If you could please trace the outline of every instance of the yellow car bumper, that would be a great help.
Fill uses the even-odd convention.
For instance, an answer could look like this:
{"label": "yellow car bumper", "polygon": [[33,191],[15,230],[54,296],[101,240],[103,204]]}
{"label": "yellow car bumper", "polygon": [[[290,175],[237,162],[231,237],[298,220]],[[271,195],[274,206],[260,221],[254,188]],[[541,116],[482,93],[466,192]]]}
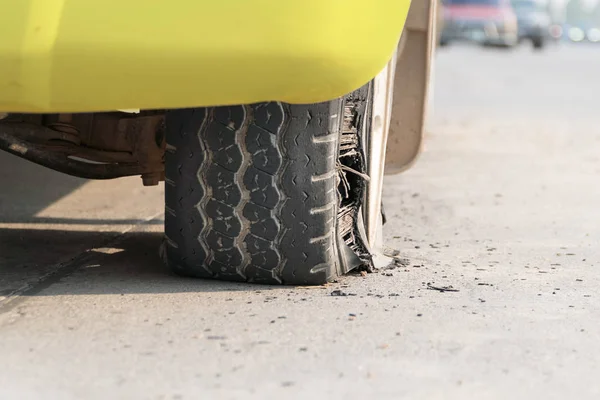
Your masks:
{"label": "yellow car bumper", "polygon": [[175,0],[167,1],[129,0],[1,0],[3,19],[0,28],[0,112],[83,112],[135,108],[150,109],[251,103],[272,100],[294,103],[310,103],[328,100],[350,92],[374,77],[391,57],[402,31],[411,0]]}

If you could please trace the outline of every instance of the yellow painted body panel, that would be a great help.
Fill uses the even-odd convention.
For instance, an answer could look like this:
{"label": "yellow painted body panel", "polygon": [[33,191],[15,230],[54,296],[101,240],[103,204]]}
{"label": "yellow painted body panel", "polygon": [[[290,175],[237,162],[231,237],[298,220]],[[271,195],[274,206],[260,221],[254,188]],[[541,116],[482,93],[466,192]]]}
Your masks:
{"label": "yellow painted body panel", "polygon": [[411,0],[37,0],[0,0],[0,112],[81,112],[136,108],[151,109],[250,103],[271,100],[295,103],[310,103],[328,100],[350,92],[374,77],[387,63],[399,40]]}

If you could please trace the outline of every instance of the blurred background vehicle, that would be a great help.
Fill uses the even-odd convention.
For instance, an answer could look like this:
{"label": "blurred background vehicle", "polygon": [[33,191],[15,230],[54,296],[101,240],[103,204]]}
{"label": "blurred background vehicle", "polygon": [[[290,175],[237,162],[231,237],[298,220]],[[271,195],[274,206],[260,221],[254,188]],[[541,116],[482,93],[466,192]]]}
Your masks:
{"label": "blurred background vehicle", "polygon": [[444,12],[443,5],[444,7],[443,0],[437,0],[437,10],[436,17],[437,21],[436,32],[438,36],[437,38],[437,42],[438,44],[441,40],[442,35],[444,28],[445,17]]}
{"label": "blurred background vehicle", "polygon": [[[465,41],[482,44],[508,46],[525,41],[530,41],[536,49],[541,49],[548,43],[600,43],[600,0],[439,0],[440,4],[439,44],[443,46],[452,42]],[[513,35],[515,28],[517,32],[515,41]]]}
{"label": "blurred background vehicle", "polygon": [[494,45],[508,47],[514,46],[518,41],[518,30],[517,17],[509,0],[444,0],[442,10],[444,14],[444,26],[439,44],[443,46],[455,41],[469,41],[487,45]]}
{"label": "blurred background vehicle", "polygon": [[571,0],[566,3],[564,11],[564,23],[562,31],[562,39],[567,42],[582,43],[582,42],[593,43],[600,43],[600,2],[593,0]]}
{"label": "blurred background vehicle", "polygon": [[549,10],[546,4],[542,3],[538,0],[512,0],[512,5],[517,17],[519,41],[523,41],[527,40],[532,42],[534,48],[539,49],[543,48],[547,43],[550,34],[551,18]]}

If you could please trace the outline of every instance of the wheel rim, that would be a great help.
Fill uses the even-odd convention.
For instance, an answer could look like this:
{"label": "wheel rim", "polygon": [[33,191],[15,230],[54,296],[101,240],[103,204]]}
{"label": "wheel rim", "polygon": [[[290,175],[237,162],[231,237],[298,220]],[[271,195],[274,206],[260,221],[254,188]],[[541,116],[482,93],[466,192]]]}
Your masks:
{"label": "wheel rim", "polygon": [[[373,83],[372,110],[370,130],[363,135],[366,139],[365,147],[367,151],[367,173],[370,178],[367,187],[363,212],[365,231],[364,235],[375,264],[386,262],[382,261],[383,239],[381,205],[387,143],[393,108],[393,98],[397,60],[407,42],[404,34],[400,41],[398,49],[384,69],[376,77]],[[427,4],[418,3],[422,7],[426,7],[425,19],[415,10],[415,20],[411,22],[414,26],[404,28],[410,30],[425,31],[427,35],[427,45],[428,59],[425,64],[429,83],[433,78],[433,71],[431,64],[435,51],[437,7],[438,3],[432,0]],[[426,113],[426,109],[432,106],[427,102],[433,98],[432,87],[426,83],[424,88],[425,92],[424,98],[423,119]],[[413,15],[409,13],[409,19]]]}
{"label": "wheel rim", "polygon": [[365,221],[366,240],[370,250],[373,253],[382,246],[382,217],[381,212],[382,192],[385,164],[385,157],[393,100],[393,88],[397,53],[394,53],[393,57],[383,70],[378,74],[373,83],[372,109],[370,125],[370,132],[366,135],[367,141],[366,145],[367,153],[367,171],[370,178],[367,187],[363,217]]}

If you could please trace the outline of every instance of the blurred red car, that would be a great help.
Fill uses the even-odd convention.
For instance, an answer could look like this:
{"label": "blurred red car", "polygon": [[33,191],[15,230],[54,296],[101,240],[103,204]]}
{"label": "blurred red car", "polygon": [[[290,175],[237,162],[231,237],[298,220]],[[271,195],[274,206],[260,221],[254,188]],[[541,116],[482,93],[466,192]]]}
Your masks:
{"label": "blurred red car", "polygon": [[512,46],[518,43],[518,27],[516,15],[509,0],[443,0],[444,26],[440,40],[440,45],[446,45],[454,41],[471,41],[487,45]]}

